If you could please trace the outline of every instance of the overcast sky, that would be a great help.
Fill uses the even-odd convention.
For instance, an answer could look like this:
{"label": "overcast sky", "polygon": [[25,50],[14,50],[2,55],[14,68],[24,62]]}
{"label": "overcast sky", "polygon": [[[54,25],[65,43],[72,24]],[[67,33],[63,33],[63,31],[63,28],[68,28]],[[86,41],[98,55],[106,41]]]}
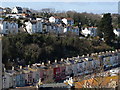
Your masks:
{"label": "overcast sky", "polygon": [[37,1],[42,2],[116,2],[120,1],[120,0],[0,0],[2,2],[9,2],[7,1],[12,2],[39,2]]}
{"label": "overcast sky", "polygon": [[[39,10],[43,8],[53,8],[57,11],[64,11],[73,10],[79,12],[84,12],[95,13],[99,14],[106,13],[118,13],[118,1],[120,0],[89,0],[91,1],[87,0],[24,0],[25,1],[21,0],[1,0],[2,2],[1,1],[0,6],[4,7],[8,7],[12,8],[16,6],[18,6],[32,9]],[[65,2],[61,2],[63,1],[67,1]],[[8,1],[10,2],[5,2]],[[68,1],[70,2],[66,2]],[[51,1],[53,2],[50,2]],[[57,2],[58,1],[60,2]],[[88,3],[89,2],[91,3]]]}

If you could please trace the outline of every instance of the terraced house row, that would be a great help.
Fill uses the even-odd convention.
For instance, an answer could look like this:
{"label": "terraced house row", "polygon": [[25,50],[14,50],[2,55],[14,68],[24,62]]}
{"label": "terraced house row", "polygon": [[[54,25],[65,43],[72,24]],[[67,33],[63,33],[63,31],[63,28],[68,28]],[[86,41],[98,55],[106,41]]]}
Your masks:
{"label": "terraced house row", "polygon": [[21,32],[25,32],[30,34],[39,33],[51,33],[60,34],[64,34],[68,32],[70,32],[76,35],[79,35],[79,27],[77,26],[71,26],[74,25],[70,23],[74,23],[72,18],[69,18],[69,21],[67,21],[68,18],[65,19],[64,17],[64,21],[62,24],[60,21],[56,22],[52,22],[45,18],[38,18],[34,19],[28,18],[30,19],[26,18],[27,19],[29,19],[25,21],[25,20],[20,19],[21,23],[25,24],[21,26],[20,25],[17,21],[13,20],[15,21],[10,21],[2,19],[0,21],[0,26],[1,30],[0,28],[0,33],[7,34],[15,34]]}
{"label": "terraced house row", "polygon": [[[0,26],[1,30],[0,33],[6,34],[13,33],[17,33],[18,31],[21,32],[26,32],[30,34],[37,33],[52,33],[50,32],[57,34],[64,34],[68,32],[70,32],[76,35],[79,35],[80,33],[84,35],[85,36],[89,36],[96,37],[98,32],[97,27],[92,27],[94,26],[88,27],[86,25],[85,29],[84,27],[81,27],[82,20],[79,20],[79,24],[76,26],[74,19],[66,17],[67,18],[63,17],[60,17],[55,15],[47,17],[43,16],[45,17],[39,17],[39,19],[36,15],[36,17],[33,17],[33,14],[31,10],[16,6],[17,7],[9,8],[10,7],[6,8],[0,7],[0,15],[6,17],[4,18],[8,18],[8,20],[9,21],[9,19],[17,19],[13,21],[21,20],[20,21],[22,25],[23,23],[23,26],[22,26],[18,23],[13,22],[16,24],[15,26],[14,24],[14,28],[10,29],[4,27],[9,27],[7,26],[9,25],[4,23],[9,23],[7,22],[1,22],[1,17],[0,20]],[[114,32],[116,36],[120,37],[120,29],[115,29],[114,27]],[[10,27],[13,27],[12,23]],[[19,26],[20,26],[18,29],[17,25]],[[28,20],[28,21],[25,20],[29,19]],[[4,21],[3,19],[2,21]]]}
{"label": "terraced house row", "polygon": [[61,61],[54,60],[56,61],[51,63],[50,61],[47,63],[43,63],[45,62],[33,64],[31,66],[29,65],[25,67],[19,66],[19,68],[13,67],[12,66],[12,70],[6,70],[4,67],[3,74],[3,78],[2,76],[3,84],[3,88],[8,88],[23,87],[29,85],[36,85],[41,78],[42,83],[47,83],[62,82],[67,78],[65,77],[70,76],[72,77],[76,76],[83,75],[96,72],[98,70],[99,72],[102,68],[102,70],[106,70],[110,68],[119,66],[120,64],[120,50],[115,50],[117,51],[109,51],[97,53],[93,53],[90,55],[86,55],[75,57],[65,59],[61,59]]}
{"label": "terraced house row", "polygon": [[[55,16],[45,17],[32,17],[32,12],[30,10],[24,9],[20,7],[14,7],[13,9],[7,8],[0,8],[0,13],[1,11],[2,15],[6,17],[5,19],[7,20],[4,20],[4,18],[0,18],[0,29],[1,27],[0,33],[5,34],[14,34],[20,32],[26,32],[30,34],[37,33],[48,33],[61,34],[65,34],[69,32],[75,35],[80,35],[81,31],[81,29],[80,25],[76,26],[75,23],[75,21],[71,18]],[[86,32],[83,28],[83,36],[84,34],[86,35],[90,34],[92,36],[96,36],[97,30],[95,27],[90,27],[92,28],[88,30],[89,32],[90,33],[86,33]],[[5,13],[8,12],[9,12],[9,14]],[[10,21],[10,20],[14,20],[15,21]],[[18,20],[19,22],[19,23],[17,22]],[[7,18],[9,19],[6,19]]]}

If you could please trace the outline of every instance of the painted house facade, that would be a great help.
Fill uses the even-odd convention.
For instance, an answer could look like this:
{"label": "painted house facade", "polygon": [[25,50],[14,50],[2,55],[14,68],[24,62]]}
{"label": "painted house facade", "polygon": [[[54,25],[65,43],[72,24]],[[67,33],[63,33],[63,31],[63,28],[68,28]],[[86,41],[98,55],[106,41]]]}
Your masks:
{"label": "painted house facade", "polygon": [[77,26],[75,27],[73,27],[72,32],[73,34],[78,35],[79,35],[80,31],[79,32],[79,27]]}
{"label": "painted house facade", "polygon": [[42,26],[43,26],[41,21],[31,20],[32,21],[25,22],[27,32],[30,34],[37,33],[42,33]]}
{"label": "painted house facade", "polygon": [[29,71],[26,67],[24,70],[23,68],[23,72],[25,75],[25,84],[26,86],[29,85],[29,77],[30,69]]}
{"label": "painted house facade", "polygon": [[61,20],[61,18],[57,16],[52,16],[49,18],[49,22],[52,23],[60,24]]}
{"label": "painted house facade", "polygon": [[12,13],[18,13],[16,14],[21,13],[23,12],[23,9],[20,7],[15,7],[12,9]]}
{"label": "painted house facade", "polygon": [[69,32],[75,35],[79,35],[80,31],[79,33],[79,29],[78,26],[72,27],[74,26],[65,26],[63,30],[64,33],[68,33]]}
{"label": "painted house facade", "polygon": [[16,87],[16,83],[14,75],[11,73],[9,73],[5,72],[3,78],[2,76],[3,81],[3,85],[1,86],[5,89],[10,88],[15,88]]}
{"label": "painted house facade", "polygon": [[71,75],[73,72],[71,65],[66,65],[65,73],[66,75],[67,76]]}
{"label": "painted house facade", "polygon": [[29,76],[31,76],[30,80],[31,78],[30,83],[33,85],[35,85],[38,81],[40,77],[39,72],[37,68],[38,67],[32,66],[34,67],[29,68],[31,75]]}
{"label": "painted house facade", "polygon": [[61,80],[65,80],[66,76],[65,72],[66,68],[66,66],[62,64],[60,67],[60,70]]}
{"label": "painted house facade", "polygon": [[120,29],[114,29],[113,31],[116,36],[120,37]]}
{"label": "painted house facade", "polygon": [[3,83],[2,86],[4,89],[11,88],[15,88],[16,86],[16,71],[14,70],[5,70],[5,67],[4,70],[2,79]]}
{"label": "painted house facade", "polygon": [[24,87],[25,85],[25,72],[24,74],[22,70],[18,70],[16,73],[16,87]]}
{"label": "painted house facade", "polygon": [[81,62],[78,62],[77,66],[78,72],[78,73],[80,76],[83,72],[83,67],[82,62],[84,61],[79,61]]}
{"label": "painted house facade", "polygon": [[44,69],[44,75],[43,73],[44,77],[43,83],[53,83],[54,82],[54,78],[52,77],[54,77],[53,68],[48,66],[48,68]]}
{"label": "painted house facade", "polygon": [[18,33],[18,24],[12,21],[11,22],[7,21],[0,21],[0,33],[7,34],[14,34]]}
{"label": "painted house facade", "polygon": [[61,78],[60,73],[60,68],[61,67],[57,66],[53,68],[54,76],[55,81],[59,81],[61,79],[60,76]]}
{"label": "painted house facade", "polygon": [[72,25],[70,26],[74,25],[74,20],[71,18],[64,18],[62,19],[63,23],[65,23],[67,25]]}
{"label": "painted house facade", "polygon": [[94,37],[97,36],[97,27],[89,27],[90,32],[90,36]]}
{"label": "painted house facade", "polygon": [[[85,56],[85,55],[81,57],[80,56],[76,57],[69,58],[65,59],[61,59],[61,61],[54,60],[56,61],[54,63],[50,63],[50,62],[46,64],[42,63],[32,65],[27,67],[21,68],[20,69],[16,68],[14,71],[13,69],[8,71],[7,72],[4,68],[3,79],[2,77],[3,84],[2,84],[4,88],[5,89],[13,87],[23,87],[27,85],[36,85],[36,84],[41,78],[41,82],[45,84],[48,83],[59,82],[64,80],[70,77],[81,75],[89,74],[90,73],[95,71],[93,70],[100,70],[101,64],[102,61],[103,65],[103,66],[108,67],[115,67],[119,65],[120,65],[120,50],[118,51],[112,51],[105,53],[104,53],[101,55],[92,53],[90,57],[89,55]],[[105,68],[104,70],[106,70]]]}
{"label": "painted house facade", "polygon": [[3,9],[4,8],[0,7],[0,16],[3,15]]}
{"label": "painted house facade", "polygon": [[94,37],[97,36],[97,27],[87,27],[83,29],[82,29],[81,33],[86,36],[90,35],[90,36]]}

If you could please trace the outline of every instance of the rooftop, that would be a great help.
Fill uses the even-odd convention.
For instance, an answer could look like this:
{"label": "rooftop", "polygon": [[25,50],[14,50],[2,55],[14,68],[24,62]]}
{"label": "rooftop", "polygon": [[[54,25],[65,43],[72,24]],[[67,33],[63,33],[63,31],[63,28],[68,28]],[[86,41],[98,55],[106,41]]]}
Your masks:
{"label": "rooftop", "polygon": [[15,7],[19,10],[22,10],[22,8],[20,7]]}
{"label": "rooftop", "polygon": [[114,82],[118,83],[118,76],[114,76],[110,77],[102,77],[94,78],[86,80],[84,80],[80,82],[76,82],[75,84],[75,88],[86,88],[84,87],[88,88],[86,87],[96,88],[97,87],[98,88],[102,86],[102,87],[106,87],[106,85],[109,89],[110,86],[109,85],[112,81],[116,81]]}

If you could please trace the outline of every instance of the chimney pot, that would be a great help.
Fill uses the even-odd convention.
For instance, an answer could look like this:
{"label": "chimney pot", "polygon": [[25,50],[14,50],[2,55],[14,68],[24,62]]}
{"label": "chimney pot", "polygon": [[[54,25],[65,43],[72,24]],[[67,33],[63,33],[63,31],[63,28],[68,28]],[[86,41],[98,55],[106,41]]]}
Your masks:
{"label": "chimney pot", "polygon": [[57,60],[55,60],[55,63],[57,63]]}
{"label": "chimney pot", "polygon": [[44,62],[42,62],[42,65],[44,65]]}
{"label": "chimney pot", "polygon": [[20,66],[20,69],[22,69],[22,66]]}
{"label": "chimney pot", "polygon": [[61,59],[61,62],[63,62],[63,59]]}
{"label": "chimney pot", "polygon": [[49,64],[52,62],[48,61],[48,65]]}
{"label": "chimney pot", "polygon": [[30,65],[28,65],[28,68],[30,68]]}
{"label": "chimney pot", "polygon": [[12,66],[12,70],[14,70],[14,66]]}

